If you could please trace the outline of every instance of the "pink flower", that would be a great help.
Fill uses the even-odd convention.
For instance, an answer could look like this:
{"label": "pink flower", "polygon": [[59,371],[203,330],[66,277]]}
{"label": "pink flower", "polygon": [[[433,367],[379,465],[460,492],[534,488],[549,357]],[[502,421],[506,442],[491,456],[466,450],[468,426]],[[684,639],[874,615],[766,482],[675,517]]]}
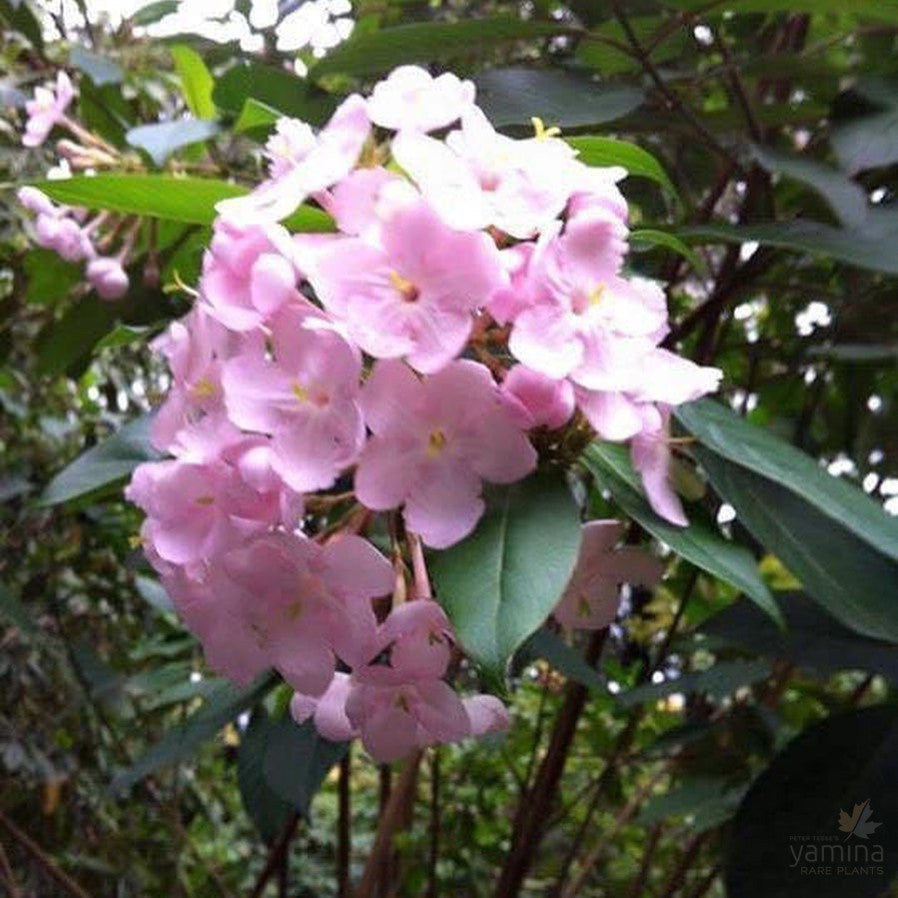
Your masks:
{"label": "pink flower", "polygon": [[129,286],[129,278],[119,259],[111,257],[96,257],[89,262],[86,269],[87,279],[102,300],[114,300],[119,299],[126,294]]}
{"label": "pink flower", "polygon": [[74,90],[68,75],[63,71],[58,71],[55,88],[37,87],[33,99],[26,102],[25,107],[28,117],[22,141],[24,146],[32,148],[41,145],[46,139],[53,128],[65,120],[66,111],[74,96]]}
{"label": "pink flower", "polygon": [[573,415],[575,407],[574,389],[568,380],[554,380],[523,365],[514,365],[502,383],[500,391],[504,402],[515,417],[516,422],[524,429],[543,426],[553,429],[557,429],[565,425]]}
{"label": "pink flower", "polygon": [[543,239],[531,261],[528,272],[529,307],[516,316],[508,347],[521,362],[551,378],[569,377],[590,389],[626,389],[631,381],[620,376],[622,371],[629,375],[633,365],[656,345],[666,331],[667,314],[664,294],[655,283],[641,279],[624,280],[615,274],[622,260],[615,240],[609,236],[604,222],[589,216],[570,221],[562,235]]}
{"label": "pink flower", "polygon": [[30,186],[26,186],[19,189],[17,193],[17,198],[22,206],[29,211],[36,215],[56,216],[57,212],[57,207],[49,197],[37,188]]}
{"label": "pink flower", "polygon": [[442,677],[446,672],[451,657],[450,624],[442,608],[433,600],[422,599],[403,603],[393,608],[378,630],[377,643],[377,654],[389,651],[389,662],[385,664],[370,664],[359,675],[368,682],[384,684],[395,684],[421,679]]}
{"label": "pink flower", "polygon": [[517,238],[528,239],[554,222],[564,209],[572,193],[582,179],[583,166],[576,161],[576,152],[563,141],[550,137],[517,140],[497,133],[481,110],[473,106],[463,112],[461,128],[451,132],[443,142],[416,132],[403,131],[393,140],[393,154],[399,164],[418,185],[425,197],[449,225],[460,230],[473,230],[493,226]]}
{"label": "pink flower", "polygon": [[302,724],[311,717],[318,732],[326,739],[336,742],[346,741],[358,737],[359,733],[353,726],[346,714],[346,703],[349,697],[353,683],[350,675],[337,671],[325,692],[319,698],[296,692],[291,700],[290,707],[291,714],[297,723]]}
{"label": "pink flower", "polygon": [[270,177],[248,196],[220,201],[216,207],[219,214],[233,222],[243,222],[247,224],[279,221],[291,214],[307,197],[330,187],[349,174],[357,162],[370,132],[370,125],[365,102],[359,95],[352,94],[337,109],[326,126],[315,136],[306,124],[293,120],[279,124],[277,133],[267,147],[271,168]]}
{"label": "pink flower", "polygon": [[281,521],[285,504],[280,483],[268,482],[262,490],[243,475],[256,469],[244,461],[245,454],[260,445],[261,438],[246,438],[221,418],[209,417],[179,433],[174,449],[178,459],[142,464],[135,470],[125,496],[148,514],[143,527],[143,538],[162,561],[178,565],[198,566],[229,551],[251,535],[265,530]]}
{"label": "pink flower", "polygon": [[457,232],[447,227],[420,198],[394,209],[378,230],[379,244],[355,237],[325,244],[311,268],[309,279],[326,308],[346,323],[350,336],[362,349],[377,358],[405,357],[414,368],[427,374],[439,370],[462,350],[472,327],[472,311],[485,303],[491,293],[504,282],[498,250],[485,234]]}
{"label": "pink flower", "polygon": [[368,101],[368,114],[374,124],[397,131],[429,132],[442,128],[456,121],[474,103],[476,88],[472,82],[461,80],[453,73],[444,73],[435,78],[427,71],[419,66],[406,65],[395,68],[386,78],[375,85]]}
{"label": "pink flower", "polygon": [[384,192],[389,186],[404,183],[398,176],[381,167],[355,169],[337,184],[331,191],[320,194],[318,198],[324,208],[334,219],[340,231],[346,234],[361,235],[373,228],[379,223],[378,210]]}
{"label": "pink flower", "polygon": [[330,488],[343,469],[354,462],[364,442],[364,426],[357,399],[362,361],[357,350],[328,322],[299,308],[290,308],[282,311],[272,323],[274,360],[268,361],[254,353],[237,356],[225,363],[222,376],[227,411],[232,422],[241,428],[272,435],[273,465],[284,481],[297,491]]}
{"label": "pink flower", "polygon": [[297,273],[289,259],[293,253],[293,244],[287,231],[278,225],[255,225],[243,226],[222,218],[216,220],[212,240],[203,260],[203,271],[199,286],[201,295],[208,305],[211,314],[232,330],[247,331],[257,328],[281,307],[299,295],[296,289]]}
{"label": "pink flower", "polygon": [[429,546],[443,549],[471,533],[485,506],[480,496],[482,480],[508,484],[525,476],[535,468],[537,454],[502,403],[488,369],[474,361],[456,361],[422,381],[405,365],[390,360],[377,363],[361,394],[365,420],[373,434],[360,457],[355,479],[356,497],[370,509],[384,510],[403,505],[406,524]]}
{"label": "pink flower", "polygon": [[641,408],[642,429],[631,442],[631,458],[634,468],[640,473],[645,491],[650,504],[658,515],[678,526],[687,526],[688,522],[680,500],[670,483],[671,452],[668,444],[669,409],[647,405]]}
{"label": "pink flower", "polygon": [[462,699],[462,703],[468,716],[471,728],[471,735],[475,737],[492,733],[505,731],[509,726],[510,722],[508,710],[502,702],[495,696],[484,694],[479,694]]}
{"label": "pink flower", "polygon": [[588,522],[582,527],[580,551],[575,569],[561,599],[552,614],[563,626],[579,629],[594,630],[603,629],[614,621],[620,602],[620,587],[623,582],[652,588],[660,581],[664,570],[663,563],[642,549],[630,546],[615,548],[623,534],[624,524],[610,519]]}
{"label": "pink flower", "polygon": [[370,754],[381,763],[387,763],[406,755],[415,748],[441,742],[457,741],[471,735],[471,721],[462,701],[449,685],[439,679],[431,678],[395,685],[377,685],[359,682],[352,690],[346,702],[346,715],[354,729],[359,731],[363,744]]}

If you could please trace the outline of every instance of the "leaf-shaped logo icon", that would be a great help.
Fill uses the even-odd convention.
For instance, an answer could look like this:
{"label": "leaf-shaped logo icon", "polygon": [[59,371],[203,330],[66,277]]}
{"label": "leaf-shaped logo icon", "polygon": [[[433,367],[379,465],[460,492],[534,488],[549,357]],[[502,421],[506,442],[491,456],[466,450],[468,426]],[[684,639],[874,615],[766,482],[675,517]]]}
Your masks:
{"label": "leaf-shaped logo icon", "polygon": [[840,809],[839,820],[839,830],[847,834],[846,839],[853,835],[866,840],[882,823],[869,821],[872,814],[872,809],[869,799],[860,804],[855,804],[851,815]]}

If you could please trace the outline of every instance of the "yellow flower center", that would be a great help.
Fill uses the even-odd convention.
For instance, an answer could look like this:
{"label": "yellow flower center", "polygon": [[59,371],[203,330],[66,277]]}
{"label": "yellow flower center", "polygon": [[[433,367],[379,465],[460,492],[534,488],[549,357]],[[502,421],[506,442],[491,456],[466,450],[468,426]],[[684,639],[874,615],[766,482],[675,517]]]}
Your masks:
{"label": "yellow flower center", "polygon": [[214,497],[210,495],[206,495],[195,498],[195,504],[200,506],[207,507],[213,505],[215,501]]}
{"label": "yellow flower center", "polygon": [[532,117],[531,119],[535,132],[536,139],[545,139],[560,136],[562,132],[558,126],[551,126],[547,128],[540,117]]}
{"label": "yellow flower center", "polygon": [[591,608],[588,601],[585,596],[581,594],[577,600],[577,616],[584,618],[588,618],[591,613]]}
{"label": "yellow flower center", "polygon": [[297,381],[294,381],[292,385],[292,391],[297,400],[302,403],[310,402],[310,392]]}
{"label": "yellow flower center", "polygon": [[446,436],[442,430],[436,429],[430,433],[428,441],[427,453],[429,457],[434,458],[438,456],[443,450],[447,442]]}
{"label": "yellow flower center", "polygon": [[403,300],[407,302],[415,302],[419,297],[419,290],[412,282],[405,278],[393,269],[389,274],[390,283],[401,295]]}
{"label": "yellow flower center", "polygon": [[204,377],[196,382],[192,389],[192,396],[196,399],[203,399],[212,398],[217,391],[214,384],[208,377]]}

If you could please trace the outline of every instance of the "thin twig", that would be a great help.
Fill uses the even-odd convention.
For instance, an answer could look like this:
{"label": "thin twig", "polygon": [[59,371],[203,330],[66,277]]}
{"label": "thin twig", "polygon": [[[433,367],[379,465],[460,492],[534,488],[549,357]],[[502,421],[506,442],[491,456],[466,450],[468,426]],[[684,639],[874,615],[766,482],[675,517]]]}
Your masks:
{"label": "thin twig", "polygon": [[439,890],[437,867],[439,858],[439,850],[441,830],[440,781],[440,756],[439,747],[435,746],[432,751],[431,758],[430,830],[430,842],[429,846],[427,898],[437,898]]}
{"label": "thin twig", "polygon": [[300,817],[298,813],[294,811],[290,815],[277,840],[270,850],[265,866],[256,881],[255,885],[250,893],[249,898],[260,898],[264,891],[269,881],[281,867],[282,860],[287,854],[289,846],[297,827]]}
{"label": "thin twig", "polygon": [[52,858],[41,849],[39,845],[20,829],[0,810],[0,826],[7,830],[11,837],[33,856],[44,871],[70,894],[76,898],[90,898],[89,894],[76,882],[58,866]]}
{"label": "thin twig", "polygon": [[351,766],[351,757],[350,750],[346,751],[340,762],[339,768],[338,791],[337,869],[337,878],[338,898],[349,898],[350,890],[350,870],[351,848],[351,792],[350,788]]}
{"label": "thin twig", "polygon": [[4,883],[10,898],[21,898],[21,894],[18,888],[12,868],[6,852],[0,840],[0,871],[2,871]]}

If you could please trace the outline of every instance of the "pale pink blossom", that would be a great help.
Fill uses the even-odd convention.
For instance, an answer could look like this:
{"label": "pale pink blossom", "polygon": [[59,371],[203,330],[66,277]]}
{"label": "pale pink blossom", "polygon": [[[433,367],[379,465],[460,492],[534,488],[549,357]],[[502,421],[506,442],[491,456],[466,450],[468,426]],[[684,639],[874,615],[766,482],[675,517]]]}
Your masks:
{"label": "pale pink blossom", "polygon": [[25,147],[36,147],[42,144],[56,125],[65,121],[66,112],[75,94],[71,81],[66,72],[58,71],[55,88],[37,87],[33,99],[26,102],[25,107],[28,116],[22,142]]}
{"label": "pale pink blossom", "polygon": [[320,300],[329,311],[346,323],[350,336],[364,351],[377,358],[406,358],[415,369],[427,373],[438,371],[461,352],[472,328],[472,313],[504,282],[499,252],[485,233],[455,231],[446,226],[425,202],[418,198],[393,210],[378,230],[377,243],[360,238],[348,238],[324,244],[308,276]]}
{"label": "pale pink blossom", "polygon": [[254,353],[237,356],[224,363],[222,378],[227,412],[232,422],[247,430],[271,435],[273,466],[288,485],[300,492],[330,487],[343,469],[355,462],[364,440],[364,425],[357,400],[362,363],[358,351],[328,322],[299,308],[289,308],[282,311],[272,323],[273,358],[268,360]]}
{"label": "pale pink blossom", "polygon": [[247,196],[220,201],[216,207],[220,215],[233,222],[253,223],[276,222],[286,218],[311,195],[327,189],[348,175],[358,160],[371,129],[365,101],[354,93],[341,103],[327,124],[315,136],[304,123],[294,121],[281,125],[268,150],[271,167],[271,176]]}
{"label": "pale pink blossom", "polygon": [[325,738],[334,742],[348,741],[359,736],[359,732],[353,726],[346,714],[346,705],[353,683],[350,675],[337,671],[324,693],[319,697],[311,696],[296,692],[291,700],[290,707],[291,714],[295,721],[302,724],[311,717],[318,732]]}
{"label": "pale pink blossom", "polygon": [[372,434],[359,460],[355,480],[356,497],[369,508],[381,511],[403,505],[406,525],[433,548],[445,548],[470,534],[485,508],[480,495],[483,480],[499,483],[511,483],[529,474],[536,465],[536,453],[503,404],[489,370],[481,364],[461,359],[422,381],[401,362],[385,361],[377,363],[361,394],[365,420]]}
{"label": "pale pink blossom", "polygon": [[434,78],[426,69],[412,65],[405,65],[396,68],[384,79],[376,84],[368,101],[368,114],[374,124],[396,131],[430,132],[447,126],[458,120],[466,110],[473,105],[476,92],[475,85],[470,81],[460,79],[452,73],[444,73]]}
{"label": "pale pink blossom", "polygon": [[118,300],[126,294],[129,286],[129,277],[120,260],[113,257],[96,257],[89,262],[86,269],[87,280],[93,287],[100,298],[106,300]]}
{"label": "pale pink blossom", "polygon": [[668,521],[679,526],[687,526],[688,522],[681,502],[670,482],[671,453],[669,443],[669,409],[647,405],[641,408],[642,429],[631,441],[631,458],[633,466],[639,473],[649,502],[655,512]]}
{"label": "pale pink blossom", "polygon": [[384,191],[390,187],[403,182],[399,176],[382,167],[356,169],[336,184],[331,191],[322,192],[318,198],[322,206],[334,219],[339,230],[345,234],[356,235],[364,234],[379,223],[378,209],[381,204]]}
{"label": "pale pink blossom", "polygon": [[571,628],[591,630],[604,629],[613,621],[617,613],[621,597],[620,588],[623,583],[651,588],[660,581],[664,571],[663,563],[643,549],[632,546],[617,547],[624,533],[624,523],[612,520],[590,521],[582,527],[580,551],[573,574],[553,614],[562,625]]}
{"label": "pale pink blossom", "polygon": [[233,331],[249,331],[257,328],[280,308],[299,296],[296,289],[297,273],[291,260],[293,245],[287,230],[276,224],[244,226],[227,219],[220,218],[215,221],[212,240],[203,260],[203,270],[199,285],[200,293],[211,314]]}
{"label": "pale pink blossom", "polygon": [[575,398],[574,389],[569,381],[552,379],[523,365],[515,365],[510,370],[502,383],[500,392],[504,402],[514,416],[519,426],[525,429],[542,426],[552,429],[557,429],[565,425],[573,415],[575,408]]}
{"label": "pale pink blossom", "polygon": [[451,131],[444,142],[413,131],[400,132],[393,141],[393,154],[398,163],[418,185],[425,197],[449,225],[462,230],[474,230],[491,226],[515,237],[525,239],[532,237],[557,220],[582,179],[582,166],[576,160],[576,152],[564,142],[554,137],[516,139],[497,133],[479,108],[472,106],[462,115],[461,128]]}

